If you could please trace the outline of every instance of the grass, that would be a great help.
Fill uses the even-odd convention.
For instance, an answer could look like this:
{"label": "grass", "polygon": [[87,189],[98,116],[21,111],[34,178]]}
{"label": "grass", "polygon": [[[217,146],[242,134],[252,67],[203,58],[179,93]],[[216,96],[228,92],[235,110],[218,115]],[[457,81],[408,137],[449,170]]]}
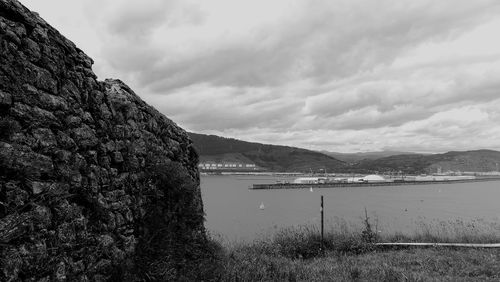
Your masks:
{"label": "grass", "polygon": [[225,262],[220,281],[431,281],[436,280],[461,281],[483,281],[488,280],[497,281],[500,277],[500,268],[499,263],[500,255],[499,251],[472,249],[451,249],[431,248],[425,249],[392,250],[382,252],[376,251],[355,255],[328,253],[323,256],[306,260],[295,260],[284,257],[264,254],[245,249],[238,249],[230,250]]}
{"label": "grass", "polygon": [[374,242],[451,242],[482,243],[500,242],[500,225],[479,220],[470,222],[458,221],[422,223],[413,235],[394,234],[381,236],[366,217],[364,228],[358,228],[341,221],[328,229],[325,235],[325,241],[322,246],[318,228],[311,226],[302,226],[282,229],[273,236],[266,238],[261,238],[249,243],[230,243],[212,239],[217,253],[210,265],[212,269],[211,275],[205,277],[205,281],[388,281],[500,281],[500,249],[454,248],[431,247],[425,248],[377,248]]}
{"label": "grass", "polygon": [[456,243],[500,243],[500,223],[494,222],[488,222],[479,219],[477,220],[465,221],[461,220],[445,221],[432,221],[430,222],[422,221],[418,223],[418,228],[411,234],[395,233],[380,237],[385,242],[422,242],[439,243],[443,242]]}

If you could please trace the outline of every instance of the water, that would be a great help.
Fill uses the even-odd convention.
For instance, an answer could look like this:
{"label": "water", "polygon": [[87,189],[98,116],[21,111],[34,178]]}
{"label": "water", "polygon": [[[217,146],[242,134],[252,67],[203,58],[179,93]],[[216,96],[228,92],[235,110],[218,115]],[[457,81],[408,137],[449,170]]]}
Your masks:
{"label": "water", "polygon": [[[369,218],[378,220],[379,229],[383,232],[410,232],[415,230],[419,222],[482,219],[486,221],[497,221],[500,217],[500,181],[446,184],[397,186],[338,188],[315,188],[312,192],[308,189],[268,190],[248,190],[250,185],[260,183],[273,183],[287,178],[268,176],[201,176],[201,190],[206,216],[206,226],[209,231],[230,240],[251,240],[260,236],[271,234],[281,227],[294,226],[305,224],[320,224],[320,196],[324,194],[325,210],[325,217],[327,224],[342,219],[354,225],[361,225],[366,207]],[[262,202],[266,208],[261,209]]]}

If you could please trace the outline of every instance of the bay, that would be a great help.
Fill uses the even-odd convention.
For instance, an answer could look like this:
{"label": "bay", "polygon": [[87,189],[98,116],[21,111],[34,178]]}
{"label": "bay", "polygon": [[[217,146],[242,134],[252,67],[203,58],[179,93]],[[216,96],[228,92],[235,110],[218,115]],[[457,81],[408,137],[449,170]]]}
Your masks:
{"label": "bay", "polygon": [[[446,221],[471,221],[475,220],[496,222],[500,217],[500,181],[464,183],[397,186],[334,188],[303,189],[271,190],[248,190],[252,184],[262,184],[285,180],[291,181],[294,179],[274,176],[210,175],[201,177],[201,189],[206,217],[205,226],[210,233],[232,241],[247,241],[272,234],[281,228],[309,224],[320,226],[320,195],[324,196],[326,225],[334,226],[340,222],[345,222],[352,226],[361,226],[364,218],[365,208],[372,222],[377,225],[379,232],[392,233],[396,232],[413,233],[422,223],[431,224]],[[262,203],[265,209],[260,209]]]}

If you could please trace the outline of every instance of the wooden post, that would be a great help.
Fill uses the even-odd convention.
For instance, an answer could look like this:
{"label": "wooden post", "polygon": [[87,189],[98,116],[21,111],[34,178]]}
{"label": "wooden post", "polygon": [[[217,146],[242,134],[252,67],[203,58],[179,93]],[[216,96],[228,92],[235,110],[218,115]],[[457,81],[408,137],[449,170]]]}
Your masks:
{"label": "wooden post", "polygon": [[321,195],[321,228],[321,248],[323,251],[324,241],[324,206],[323,195]]}

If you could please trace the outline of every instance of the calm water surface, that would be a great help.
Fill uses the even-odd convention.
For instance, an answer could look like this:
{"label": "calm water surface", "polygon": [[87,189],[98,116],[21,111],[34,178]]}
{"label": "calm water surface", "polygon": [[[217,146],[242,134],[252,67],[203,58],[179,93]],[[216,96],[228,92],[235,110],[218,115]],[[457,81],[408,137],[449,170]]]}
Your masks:
{"label": "calm water surface", "polygon": [[[327,224],[341,219],[355,225],[361,225],[365,207],[372,219],[378,219],[380,228],[384,232],[412,232],[419,222],[445,221],[458,219],[467,220],[482,219],[488,221],[497,221],[500,217],[500,181],[468,183],[375,187],[329,188],[316,189],[312,192],[308,189],[268,190],[248,190],[249,185],[260,183],[273,183],[287,178],[268,176],[201,176],[201,190],[206,216],[206,226],[209,231],[231,240],[251,240],[261,235],[267,235],[282,227],[306,224],[320,224],[320,196],[324,195],[325,207],[325,217]],[[266,209],[258,209],[262,202]]]}

